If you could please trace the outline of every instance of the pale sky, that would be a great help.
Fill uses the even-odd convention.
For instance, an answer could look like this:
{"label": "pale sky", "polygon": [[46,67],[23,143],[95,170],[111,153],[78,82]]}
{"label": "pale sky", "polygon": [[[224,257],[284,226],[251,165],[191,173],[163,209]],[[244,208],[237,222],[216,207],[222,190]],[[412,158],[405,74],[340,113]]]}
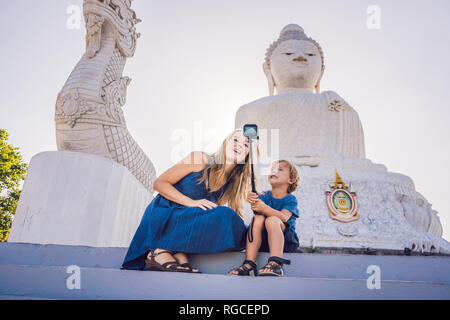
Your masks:
{"label": "pale sky", "polygon": [[[349,0],[345,1],[325,0],[315,1],[289,0],[181,0],[165,1],[135,0],[133,6],[142,22],[136,26],[141,35],[134,58],[128,60],[123,76],[132,78],[124,111],[129,131],[153,161],[158,175],[172,165],[181,142],[171,138],[174,133],[186,132],[192,135],[192,145],[182,145],[187,152],[200,146],[207,151],[214,151],[219,143],[234,127],[235,112],[242,105],[268,95],[266,80],[261,67],[266,49],[277,38],[282,28],[289,23],[300,24],[308,35],[319,42],[324,52],[326,68],[320,90],[333,90],[343,97],[358,113],[364,129],[367,159],[386,165],[389,171],[405,174],[414,180],[416,188],[437,210],[444,229],[444,238],[450,239],[450,199],[448,186],[450,157],[448,126],[450,115],[450,91],[448,87],[450,70],[450,22],[448,15],[450,4],[449,0],[417,1],[406,0],[388,1]],[[54,106],[57,95],[85,50],[85,32],[83,19],[79,29],[69,29],[66,24],[71,15],[66,11],[72,4],[81,8],[82,0],[0,0],[0,36],[2,43],[0,54],[0,126],[10,133],[10,143],[19,148],[26,162],[39,152],[56,150],[54,122]],[[369,29],[366,24],[370,16],[366,11],[371,4],[380,8],[380,29]]]}

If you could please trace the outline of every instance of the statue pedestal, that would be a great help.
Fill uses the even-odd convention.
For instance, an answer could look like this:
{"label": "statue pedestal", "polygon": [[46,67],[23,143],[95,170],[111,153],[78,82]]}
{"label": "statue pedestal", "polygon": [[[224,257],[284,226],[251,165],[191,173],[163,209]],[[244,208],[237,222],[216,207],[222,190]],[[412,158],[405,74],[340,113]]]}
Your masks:
{"label": "statue pedestal", "polygon": [[[302,248],[355,249],[361,251],[365,249],[377,249],[383,251],[399,251],[403,252],[405,248],[420,254],[425,253],[450,254],[450,243],[442,238],[442,227],[438,216],[426,199],[416,191],[412,180],[404,175],[387,171],[385,166],[371,163],[368,159],[338,157],[334,159],[322,159],[319,166],[315,167],[301,166],[297,168],[300,175],[299,187],[294,193],[298,201],[300,216],[297,220],[296,229]],[[345,183],[352,184],[357,196],[359,220],[351,222],[342,222],[332,219],[327,205],[325,191],[328,183],[332,183],[335,178],[335,167]],[[261,184],[258,191],[271,189],[266,176],[261,176],[257,178]]]}
{"label": "statue pedestal", "polygon": [[38,153],[32,158],[25,181],[14,219],[8,242],[14,242],[48,244],[77,245],[99,247],[128,247],[144,212],[153,197],[141,183],[123,166],[118,163],[102,157],[83,153],[64,151]]}

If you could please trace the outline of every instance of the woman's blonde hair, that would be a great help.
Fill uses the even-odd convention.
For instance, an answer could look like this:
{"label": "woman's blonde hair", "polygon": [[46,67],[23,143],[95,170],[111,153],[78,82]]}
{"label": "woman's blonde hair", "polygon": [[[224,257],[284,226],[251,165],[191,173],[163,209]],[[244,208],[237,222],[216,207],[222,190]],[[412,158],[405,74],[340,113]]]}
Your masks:
{"label": "woman's blonde hair", "polygon": [[[244,218],[242,211],[242,202],[250,188],[251,180],[251,173],[250,152],[246,157],[244,163],[238,163],[228,174],[225,172],[226,156],[226,146],[229,140],[238,132],[242,132],[242,129],[236,129],[223,140],[221,147],[218,151],[208,156],[208,161],[199,182],[204,182],[206,187],[209,192],[214,192],[220,189],[226,183],[228,184],[222,195],[218,201],[218,205],[227,205],[242,218]],[[258,146],[256,144],[256,156],[259,156]]]}

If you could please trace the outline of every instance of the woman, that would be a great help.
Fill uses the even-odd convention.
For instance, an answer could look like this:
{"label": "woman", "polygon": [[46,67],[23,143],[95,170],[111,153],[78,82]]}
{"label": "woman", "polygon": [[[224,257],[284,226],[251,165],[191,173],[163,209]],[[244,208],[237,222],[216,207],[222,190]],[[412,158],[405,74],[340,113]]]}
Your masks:
{"label": "woman", "polygon": [[240,250],[245,247],[246,228],[243,219],[241,202],[247,193],[250,181],[249,142],[241,130],[235,130],[223,142],[220,150],[210,156],[200,152],[193,152],[180,162],[169,169],[155,180],[153,187],[159,193],[148,206],[129,248],[123,263],[123,269],[168,271],[177,272],[191,272],[198,273],[199,271],[190,267],[186,253],[216,253],[228,250]]}

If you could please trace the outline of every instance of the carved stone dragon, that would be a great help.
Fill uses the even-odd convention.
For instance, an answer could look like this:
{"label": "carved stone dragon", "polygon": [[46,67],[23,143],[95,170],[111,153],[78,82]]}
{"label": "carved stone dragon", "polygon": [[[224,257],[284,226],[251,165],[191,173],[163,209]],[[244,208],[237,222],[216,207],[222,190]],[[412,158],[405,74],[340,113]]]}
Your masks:
{"label": "carved stone dragon", "polygon": [[141,35],[136,30],[135,25],[140,22],[131,6],[132,0],[84,0],[83,9],[87,29],[86,40],[86,51],[72,72],[58,96],[55,109],[56,137],[58,150],[64,150],[88,153],[111,159],[123,165],[151,192],[153,182],[156,176],[154,167],[151,161],[131,136],[127,128],[122,108],[126,102],[126,91],[131,79],[122,75],[127,58],[133,57],[135,51],[137,38]]}

